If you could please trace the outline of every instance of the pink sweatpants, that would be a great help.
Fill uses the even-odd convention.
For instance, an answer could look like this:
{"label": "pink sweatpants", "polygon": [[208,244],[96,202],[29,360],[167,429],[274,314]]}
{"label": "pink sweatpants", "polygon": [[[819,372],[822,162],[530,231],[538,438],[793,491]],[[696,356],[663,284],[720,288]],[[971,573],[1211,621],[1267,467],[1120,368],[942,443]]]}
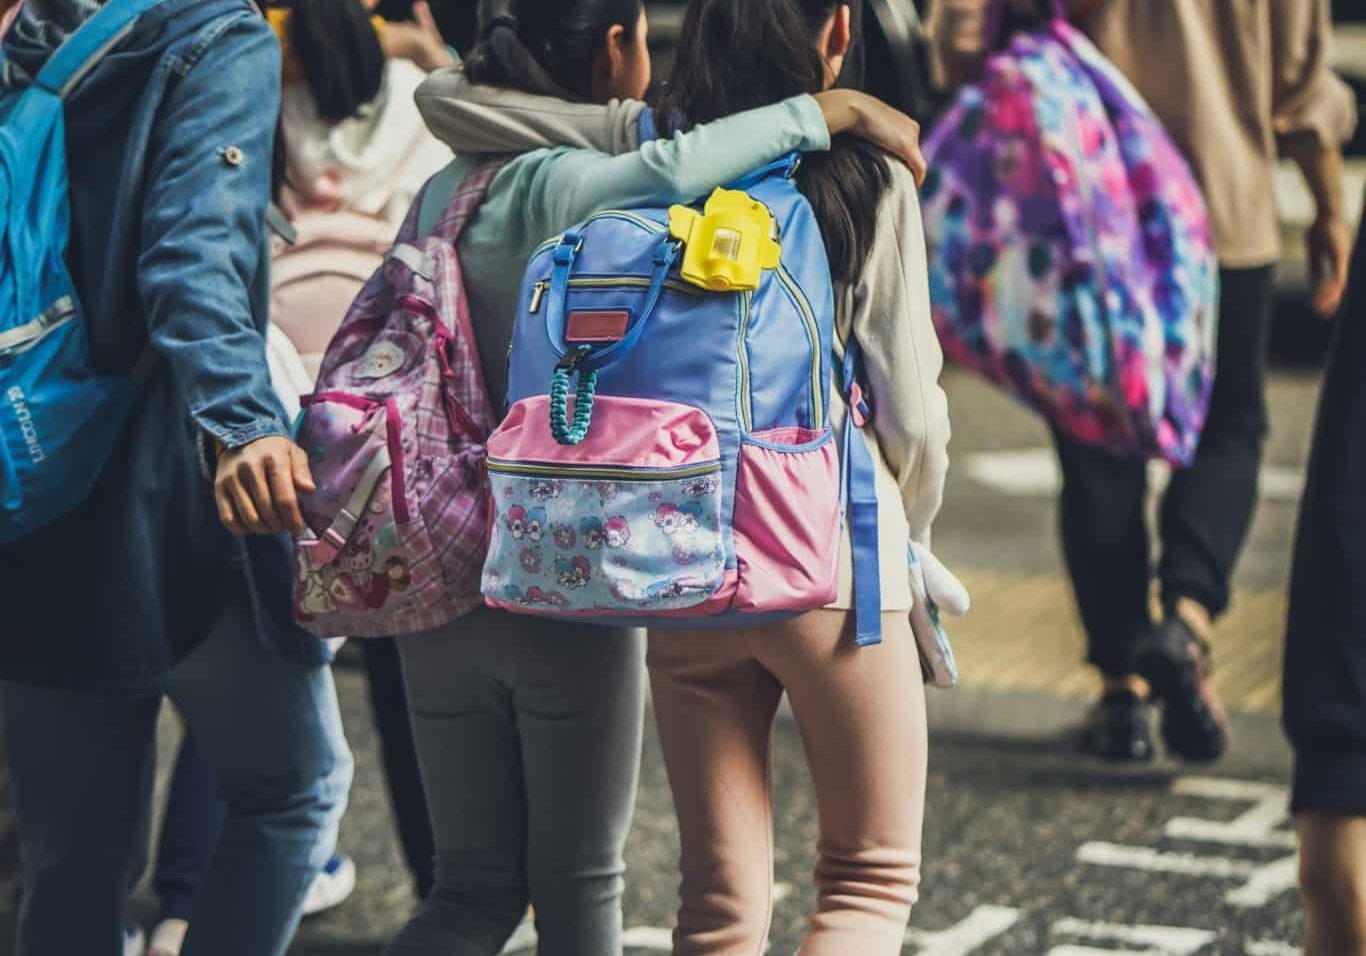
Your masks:
{"label": "pink sweatpants", "polygon": [[817,907],[799,956],[897,956],[917,893],[927,753],[924,688],[916,649],[906,612],[884,614],[884,643],[861,649],[854,644],[851,612],[821,609],[772,627],[726,631],[652,631],[648,656],[656,716],[681,830],[681,905],[674,940],[674,956],[758,956],[763,952],[771,918],[773,873],[773,825],[770,786],[770,737],[780,699],[786,690],[798,724],[818,802],[820,837],[816,871]]}

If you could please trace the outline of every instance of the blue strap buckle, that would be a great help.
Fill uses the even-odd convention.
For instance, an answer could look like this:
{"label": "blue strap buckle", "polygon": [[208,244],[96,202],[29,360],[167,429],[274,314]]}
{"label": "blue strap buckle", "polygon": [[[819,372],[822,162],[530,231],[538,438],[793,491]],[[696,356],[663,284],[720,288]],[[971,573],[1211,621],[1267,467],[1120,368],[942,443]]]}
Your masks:
{"label": "blue strap buckle", "polygon": [[584,241],[582,234],[575,232],[566,232],[559,243],[555,248],[553,254],[553,261],[556,266],[571,266],[577,254],[581,251]]}
{"label": "blue strap buckle", "polygon": [[681,250],[682,243],[675,239],[667,239],[655,249],[654,261],[657,266],[672,267]]}

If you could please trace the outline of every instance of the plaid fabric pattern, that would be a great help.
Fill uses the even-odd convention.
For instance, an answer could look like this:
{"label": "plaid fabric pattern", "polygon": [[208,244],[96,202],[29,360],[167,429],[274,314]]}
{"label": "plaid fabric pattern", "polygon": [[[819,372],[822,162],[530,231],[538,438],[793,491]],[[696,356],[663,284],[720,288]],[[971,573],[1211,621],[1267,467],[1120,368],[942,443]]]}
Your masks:
{"label": "plaid fabric pattern", "polygon": [[[324,357],[316,394],[306,413],[299,437],[309,456],[320,491],[304,504],[311,529],[325,546],[299,546],[294,607],[300,623],[318,636],[394,637],[439,627],[481,604],[480,583],[490,511],[484,477],[485,443],[497,420],[482,377],[457,246],[462,230],[477,212],[502,162],[483,165],[462,184],[428,237],[416,237],[423,196],[418,197],[399,232],[394,250],[358,296]],[[370,494],[365,483],[368,461],[386,451],[391,467]]]}

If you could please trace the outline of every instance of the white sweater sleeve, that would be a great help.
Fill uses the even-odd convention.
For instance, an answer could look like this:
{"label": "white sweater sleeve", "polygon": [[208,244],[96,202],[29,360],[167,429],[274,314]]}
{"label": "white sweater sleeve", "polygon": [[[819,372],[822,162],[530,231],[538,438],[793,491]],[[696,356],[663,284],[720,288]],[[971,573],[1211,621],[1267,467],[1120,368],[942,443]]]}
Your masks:
{"label": "white sweater sleeve", "polygon": [[873,406],[872,426],[886,462],[897,480],[913,540],[927,544],[932,523],[942,503],[947,472],[950,431],[947,397],[938,383],[944,360],[930,311],[926,246],[917,192],[911,175],[901,164],[892,162],[892,185],[879,207],[876,242],[853,293],[849,320],[864,353],[865,372]]}

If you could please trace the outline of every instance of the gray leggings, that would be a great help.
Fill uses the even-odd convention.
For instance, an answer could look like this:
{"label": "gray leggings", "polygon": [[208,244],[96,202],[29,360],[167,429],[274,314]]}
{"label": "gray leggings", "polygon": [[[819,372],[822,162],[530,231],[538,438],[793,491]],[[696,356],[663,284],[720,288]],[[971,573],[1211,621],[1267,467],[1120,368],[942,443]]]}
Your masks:
{"label": "gray leggings", "polygon": [[621,953],[623,850],[635,801],[641,743],[644,695],[644,642],[640,632],[540,620],[482,609],[436,632],[399,639],[416,740],[436,841],[436,885],[426,902],[386,951],[389,956],[496,956],[521,919],[529,901],[535,906],[540,956],[614,956]]}

